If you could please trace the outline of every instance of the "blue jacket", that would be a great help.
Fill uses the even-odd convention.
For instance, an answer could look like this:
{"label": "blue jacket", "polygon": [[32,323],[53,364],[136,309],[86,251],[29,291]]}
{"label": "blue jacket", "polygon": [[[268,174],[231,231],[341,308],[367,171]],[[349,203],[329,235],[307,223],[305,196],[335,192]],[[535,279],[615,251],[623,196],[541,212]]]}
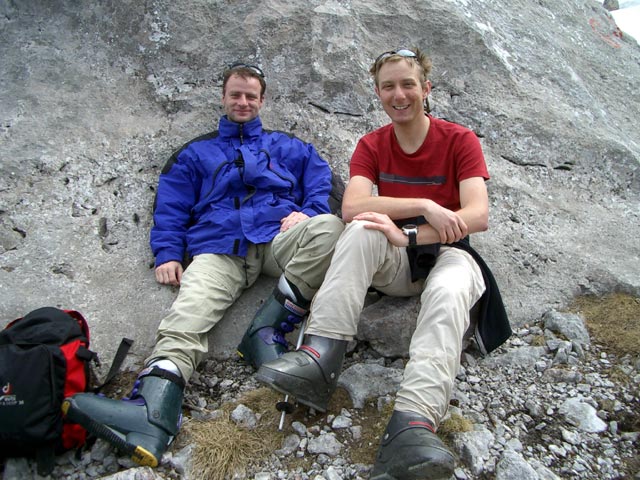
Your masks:
{"label": "blue jacket", "polygon": [[154,225],[151,231],[150,242],[157,266],[172,260],[182,261],[186,252],[191,256],[206,253],[227,254],[246,256],[249,244],[269,243],[279,232],[281,219],[296,210],[311,216],[330,212],[328,201],[331,188],[331,171],[327,162],[321,158],[313,146],[285,133],[263,130],[260,117],[240,125],[223,116],[219,123],[219,130],[190,141],[171,157],[160,176],[154,212]]}

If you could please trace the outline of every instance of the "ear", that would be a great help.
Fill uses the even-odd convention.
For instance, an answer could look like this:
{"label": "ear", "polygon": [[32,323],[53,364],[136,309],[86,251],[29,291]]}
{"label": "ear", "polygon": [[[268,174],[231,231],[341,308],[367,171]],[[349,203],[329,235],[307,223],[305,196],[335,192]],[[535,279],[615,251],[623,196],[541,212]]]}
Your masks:
{"label": "ear", "polygon": [[376,94],[378,97],[379,99],[380,97],[380,93],[377,83],[374,88],[374,90]]}
{"label": "ear", "polygon": [[430,80],[427,80],[423,85],[423,99],[424,99],[430,94],[432,87]]}

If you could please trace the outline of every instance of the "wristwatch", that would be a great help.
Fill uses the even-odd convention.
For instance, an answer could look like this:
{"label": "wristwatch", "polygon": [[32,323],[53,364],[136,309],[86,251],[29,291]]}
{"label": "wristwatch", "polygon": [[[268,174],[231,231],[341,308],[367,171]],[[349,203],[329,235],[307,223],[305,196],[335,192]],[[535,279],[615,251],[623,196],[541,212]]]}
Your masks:
{"label": "wristwatch", "polygon": [[418,226],[414,224],[407,224],[402,227],[402,229],[403,233],[408,237],[409,241],[409,247],[412,247],[417,245]]}

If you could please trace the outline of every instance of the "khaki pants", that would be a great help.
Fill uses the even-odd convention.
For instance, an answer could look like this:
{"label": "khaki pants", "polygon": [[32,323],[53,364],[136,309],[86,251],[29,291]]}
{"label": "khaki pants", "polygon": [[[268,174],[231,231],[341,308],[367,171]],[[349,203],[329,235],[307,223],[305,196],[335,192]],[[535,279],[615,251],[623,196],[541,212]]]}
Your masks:
{"label": "khaki pants", "polygon": [[239,298],[243,291],[253,285],[261,273],[278,278],[283,272],[287,279],[297,287],[305,298],[311,299],[322,283],[333,253],[334,246],[344,227],[343,221],[334,215],[326,214],[312,217],[277,235],[271,243],[251,245],[246,257],[216,254],[203,254],[195,256],[183,275],[179,293],[168,314],[160,323],[157,333],[155,348],[146,363],[159,358],[169,359],[177,365],[184,379],[188,380],[208,351],[208,333],[218,322],[230,306]]}
{"label": "khaki pants", "polygon": [[410,358],[405,368],[404,377],[396,398],[396,409],[424,415],[438,425],[447,410],[454,380],[459,368],[463,337],[470,324],[470,310],[484,292],[485,286],[480,268],[468,253],[459,249],[443,246],[428,279],[412,283],[406,249],[393,246],[381,232],[364,228],[362,222],[355,221],[347,225],[338,243],[324,282],[314,299],[306,333],[350,341],[357,332],[357,326],[369,285],[390,296],[421,296],[421,307],[410,346]]}

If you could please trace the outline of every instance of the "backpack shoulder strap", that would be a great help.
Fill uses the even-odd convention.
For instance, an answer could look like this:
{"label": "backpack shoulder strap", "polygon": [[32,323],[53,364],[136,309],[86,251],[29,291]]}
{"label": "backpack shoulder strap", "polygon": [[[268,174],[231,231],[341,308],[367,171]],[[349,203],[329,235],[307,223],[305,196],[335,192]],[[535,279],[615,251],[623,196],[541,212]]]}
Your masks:
{"label": "backpack shoulder strap", "polygon": [[49,443],[38,447],[35,453],[35,458],[37,465],[37,472],[39,476],[43,476],[45,477],[51,474],[55,466],[55,444]]}
{"label": "backpack shoulder strap", "polygon": [[108,372],[103,383],[93,389],[94,392],[97,393],[105,386],[110,383],[119,371],[130,348],[133,343],[133,340],[127,338],[123,338],[118,348]]}

